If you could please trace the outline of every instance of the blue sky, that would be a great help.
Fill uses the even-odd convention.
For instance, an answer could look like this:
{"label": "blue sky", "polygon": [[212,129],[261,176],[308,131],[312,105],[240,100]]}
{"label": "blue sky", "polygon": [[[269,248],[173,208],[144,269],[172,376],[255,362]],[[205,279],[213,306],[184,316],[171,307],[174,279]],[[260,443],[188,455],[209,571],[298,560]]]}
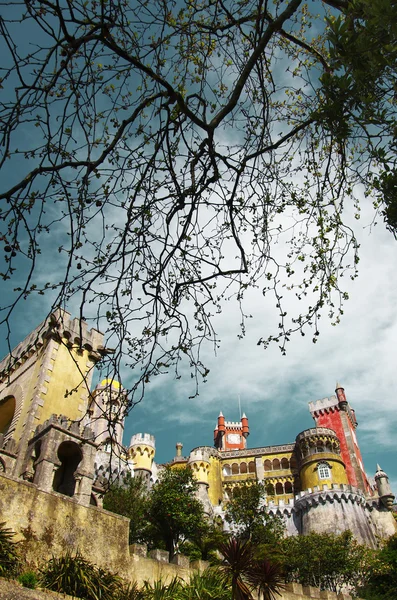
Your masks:
{"label": "blue sky", "polygon": [[[356,225],[361,245],[360,276],[355,282],[346,282],[350,297],[345,306],[345,313],[340,324],[334,327],[325,318],[322,322],[318,342],[313,344],[311,335],[292,337],[286,356],[282,356],[276,345],[264,350],[256,345],[258,338],[274,328],[276,323],[271,301],[266,302],[259,290],[249,293],[247,311],[254,316],[247,321],[246,338],[238,339],[240,317],[237,305],[231,302],[225,304],[223,312],[214,322],[221,343],[216,355],[210,345],[203,347],[202,360],[211,367],[207,382],[202,384],[197,398],[188,399],[195,392],[189,368],[182,369],[182,378],[178,380],[166,375],[155,378],[147,387],[144,401],[133,409],[126,423],[124,443],[128,445],[131,434],[138,432],[149,432],[156,436],[156,462],[164,462],[174,457],[176,441],[184,444],[184,455],[197,445],[212,445],[215,422],[220,410],[229,421],[239,419],[239,397],[250,424],[249,447],[293,442],[297,433],[313,425],[307,402],[333,394],[337,380],[344,386],[349,401],[356,411],[359,424],[358,436],[367,472],[372,477],[379,461],[397,491],[397,477],[395,435],[397,423],[396,396],[397,283],[395,273],[396,242],[381,223],[371,228],[372,208],[369,202],[363,208],[361,219]],[[33,296],[22,303],[13,321],[13,341],[16,345],[45,315],[50,305],[50,297]],[[7,353],[3,335],[0,344],[1,355]],[[50,268],[56,272],[56,255]]]}
{"label": "blue sky", "polygon": [[[177,380],[166,375],[155,378],[147,386],[144,401],[134,408],[127,421],[124,441],[127,445],[133,432],[146,432],[155,434],[157,443],[157,462],[164,462],[173,458],[176,442],[183,442],[185,455],[196,445],[212,445],[214,424],[221,410],[229,421],[239,419],[239,400],[249,419],[250,427],[249,447],[293,442],[297,434],[313,424],[308,408],[308,402],[333,394],[337,380],[344,386],[348,400],[355,409],[359,424],[358,436],[367,472],[372,477],[378,461],[389,475],[397,492],[397,466],[395,440],[397,418],[395,397],[396,393],[397,285],[395,270],[396,242],[381,222],[376,227],[372,225],[374,216],[371,198],[362,198],[361,220],[357,221],[347,213],[361,245],[360,255],[359,278],[352,283],[347,276],[343,287],[350,294],[341,323],[335,327],[324,317],[320,324],[320,335],[316,344],[312,344],[312,335],[291,337],[286,356],[282,356],[276,344],[264,350],[256,344],[259,339],[277,331],[278,317],[273,298],[264,298],[260,289],[252,290],[246,296],[245,311],[253,317],[247,320],[245,338],[239,339],[241,317],[236,301],[224,302],[222,314],[214,316],[213,324],[221,343],[215,355],[212,345],[203,346],[201,359],[211,369],[206,383],[201,385],[198,397],[191,398],[195,391],[188,364],[181,367],[182,378]],[[16,345],[44,318],[51,306],[53,297],[49,294],[44,296],[31,296],[21,303],[12,320],[12,344]],[[44,244],[44,251],[38,266],[37,276],[41,282],[62,280],[62,256],[56,251],[66,234],[62,224],[52,229]],[[13,283],[1,283],[1,307],[11,301],[14,287],[18,285],[24,267],[20,262]],[[19,163],[14,163],[14,169],[9,169],[4,180],[8,185],[19,177]],[[287,312],[299,311],[292,293],[286,301]],[[0,330],[0,354],[6,354],[5,327]],[[33,143],[32,127],[24,133]],[[68,308],[73,315],[77,309],[72,303]],[[130,374],[125,372],[125,381],[128,386]],[[291,81],[285,69],[286,85]]]}

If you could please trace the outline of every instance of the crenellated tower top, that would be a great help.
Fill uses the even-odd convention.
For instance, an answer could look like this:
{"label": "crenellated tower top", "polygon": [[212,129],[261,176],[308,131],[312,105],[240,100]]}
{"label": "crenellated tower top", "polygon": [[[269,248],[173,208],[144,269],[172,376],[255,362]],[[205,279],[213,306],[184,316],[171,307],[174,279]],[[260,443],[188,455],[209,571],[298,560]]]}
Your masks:
{"label": "crenellated tower top", "polygon": [[248,419],[244,412],[240,421],[225,421],[225,418],[222,412],[220,412],[214,432],[214,446],[220,451],[245,449],[248,446],[246,441],[249,434],[249,428]]}

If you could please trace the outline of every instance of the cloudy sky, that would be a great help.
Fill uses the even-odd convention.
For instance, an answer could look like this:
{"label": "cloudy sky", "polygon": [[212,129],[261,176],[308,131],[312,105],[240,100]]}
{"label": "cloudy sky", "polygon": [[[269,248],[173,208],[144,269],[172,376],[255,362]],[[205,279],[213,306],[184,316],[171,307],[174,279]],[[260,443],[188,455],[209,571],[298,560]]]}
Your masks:
{"label": "cloudy sky", "polygon": [[263,301],[260,293],[250,295],[252,318],[247,324],[247,336],[241,340],[237,338],[239,318],[237,307],[228,304],[216,322],[222,345],[215,356],[209,347],[203,361],[212,366],[207,383],[202,385],[198,398],[188,399],[194,390],[189,378],[176,381],[166,377],[156,379],[141,405],[134,408],[126,426],[126,443],[133,432],[150,432],[156,436],[158,462],[173,458],[176,442],[182,441],[185,455],[196,445],[213,445],[213,428],[220,410],[228,420],[239,420],[239,396],[250,423],[249,447],[293,442],[297,433],[313,425],[307,402],[332,395],[337,381],[344,386],[348,400],[356,411],[358,422],[358,437],[368,475],[373,476],[378,461],[388,473],[397,491],[397,454],[395,440],[397,425],[396,396],[397,384],[396,361],[397,315],[396,242],[381,224],[370,229],[372,214],[369,206],[364,213],[357,229],[361,244],[360,276],[355,282],[346,282],[350,297],[345,306],[345,313],[340,324],[335,327],[324,319],[321,325],[319,340],[315,345],[310,335],[292,337],[286,356],[282,356],[276,345],[265,350],[256,345],[257,339],[275,328],[275,314]]}
{"label": "cloudy sky", "polygon": [[[276,344],[264,350],[256,344],[259,339],[277,331],[278,318],[273,299],[265,300],[260,289],[247,295],[245,311],[254,317],[246,322],[246,335],[242,340],[238,338],[240,315],[237,304],[232,301],[223,304],[223,312],[213,320],[221,344],[215,356],[212,345],[202,347],[202,362],[211,369],[206,382],[201,385],[198,397],[188,399],[195,392],[189,369],[185,369],[183,379],[175,380],[171,375],[158,377],[148,384],[145,398],[131,413],[127,421],[124,442],[128,445],[131,435],[137,431],[155,434],[157,447],[156,460],[163,463],[174,456],[176,442],[183,442],[185,455],[197,445],[212,445],[214,424],[220,411],[230,420],[239,420],[239,403],[249,419],[250,427],[249,447],[293,442],[297,434],[313,424],[307,403],[333,394],[337,381],[344,386],[348,400],[354,409],[359,423],[358,436],[367,472],[372,477],[378,462],[389,475],[397,493],[397,464],[395,433],[397,429],[396,393],[397,366],[395,346],[397,335],[397,279],[395,272],[397,243],[381,222],[372,228],[373,210],[369,199],[362,206],[361,220],[354,223],[354,229],[361,245],[360,255],[359,278],[353,282],[346,278],[343,288],[350,294],[341,323],[335,327],[324,318],[321,323],[318,343],[312,344],[312,335],[292,336],[286,356],[282,356]],[[12,343],[16,345],[45,317],[51,305],[51,297],[32,296],[16,310],[12,323]],[[58,254],[51,249],[42,269],[43,280],[58,280]],[[0,304],[6,307],[13,286],[18,285],[18,275],[10,287],[2,283]],[[0,329],[0,355],[7,353],[5,341],[6,328]]]}

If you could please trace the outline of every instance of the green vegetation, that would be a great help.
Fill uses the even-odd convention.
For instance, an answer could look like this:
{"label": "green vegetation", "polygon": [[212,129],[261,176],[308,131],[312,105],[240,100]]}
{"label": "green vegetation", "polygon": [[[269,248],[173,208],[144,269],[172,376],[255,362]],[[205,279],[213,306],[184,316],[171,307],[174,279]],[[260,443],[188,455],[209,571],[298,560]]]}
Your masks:
{"label": "green vegetation", "polygon": [[130,544],[137,543],[148,543],[148,523],[145,517],[147,508],[148,499],[147,488],[140,477],[132,477],[129,472],[123,482],[118,484],[114,484],[106,494],[103,501],[103,508],[110,511],[130,518],[129,541]]}
{"label": "green vegetation", "polygon": [[387,542],[381,550],[375,554],[374,559],[368,570],[365,584],[358,588],[358,596],[364,600],[378,600],[393,599],[397,598],[397,535],[393,535]]}
{"label": "green vegetation", "polygon": [[264,546],[269,551],[275,549],[284,535],[285,527],[281,518],[267,514],[264,500],[265,496],[268,491],[264,485],[256,482],[254,482],[234,488],[232,497],[227,504],[225,518],[236,530],[235,534],[240,539],[245,540],[249,540],[256,546]]}
{"label": "green vegetation", "polygon": [[[203,574],[195,573],[187,584],[176,577],[167,584],[163,581],[147,582],[140,587],[135,583],[128,583],[116,574],[96,566],[79,553],[54,557],[39,569],[38,573],[25,569],[17,579],[27,588],[43,587],[86,600],[253,600],[253,593],[257,592],[259,600],[277,600],[286,582],[295,582],[338,593],[346,586],[362,600],[381,600],[397,598],[397,535],[393,536],[377,551],[359,545],[349,532],[338,535],[313,533],[309,535],[279,539],[273,547],[269,544],[258,544],[246,537],[226,539],[217,526],[200,524],[195,530],[189,518],[185,529],[179,526],[184,511],[178,508],[169,523],[177,523],[180,539],[191,527],[193,532],[189,542],[196,550],[200,550],[199,537],[203,530],[207,551],[216,548],[220,556]],[[3,523],[0,527],[0,575],[16,578],[22,570],[23,562],[18,551],[18,545],[12,539],[14,534]],[[168,472],[162,481],[164,498],[172,498],[175,490],[175,481]],[[184,469],[178,471],[177,485],[183,484],[191,494],[190,481]]]}
{"label": "green vegetation", "polygon": [[22,584],[23,586],[27,588],[34,589],[37,587],[38,583],[38,578],[37,574],[33,571],[27,571],[18,576],[18,582]]}
{"label": "green vegetation", "polygon": [[122,584],[122,580],[116,575],[110,572],[97,567],[77,552],[74,556],[70,552],[58,558],[52,558],[45,567],[40,570],[40,584],[48,589],[66,594],[87,600],[114,600],[117,595]]}
{"label": "green vegetation", "polygon": [[6,523],[0,523],[0,576],[10,578],[14,577],[19,573],[21,566],[21,560],[18,551],[18,544],[13,540],[14,534],[10,529],[6,528]]}
{"label": "green vegetation", "polygon": [[368,570],[374,553],[366,547],[359,545],[352,536],[351,532],[346,532],[340,535],[312,533],[304,536],[296,536],[287,538],[281,542],[281,558],[284,572],[285,580],[291,582],[295,581],[304,585],[309,585],[324,590],[340,592],[344,585],[355,588],[361,582]]}

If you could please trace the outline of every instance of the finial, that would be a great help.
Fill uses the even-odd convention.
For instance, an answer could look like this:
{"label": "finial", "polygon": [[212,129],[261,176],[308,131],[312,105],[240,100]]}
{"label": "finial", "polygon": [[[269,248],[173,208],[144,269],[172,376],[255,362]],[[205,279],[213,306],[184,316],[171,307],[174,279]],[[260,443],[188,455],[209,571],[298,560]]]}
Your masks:
{"label": "finial", "polygon": [[222,410],[219,414],[219,417],[223,417],[224,416],[222,412]]}

